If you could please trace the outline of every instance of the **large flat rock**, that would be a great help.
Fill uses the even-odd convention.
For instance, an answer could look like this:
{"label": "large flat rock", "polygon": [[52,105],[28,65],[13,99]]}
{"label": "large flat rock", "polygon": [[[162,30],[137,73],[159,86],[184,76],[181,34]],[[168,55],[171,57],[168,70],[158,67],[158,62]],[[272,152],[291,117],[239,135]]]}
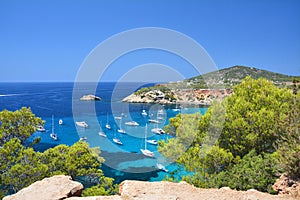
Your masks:
{"label": "large flat rock", "polygon": [[82,192],[84,186],[80,183],[72,180],[70,176],[61,175],[58,175],[38,181],[25,188],[24,188],[17,193],[9,196],[5,196],[3,200],[54,200],[64,199],[73,196],[80,196]]}

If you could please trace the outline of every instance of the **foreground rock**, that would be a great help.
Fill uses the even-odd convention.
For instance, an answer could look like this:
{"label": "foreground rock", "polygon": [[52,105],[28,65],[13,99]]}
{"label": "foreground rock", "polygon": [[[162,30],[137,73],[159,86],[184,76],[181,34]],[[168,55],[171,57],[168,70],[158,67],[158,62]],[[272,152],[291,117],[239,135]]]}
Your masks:
{"label": "foreground rock", "polygon": [[93,95],[89,94],[91,95],[84,95],[84,96],[80,98],[80,100],[85,101],[96,101],[101,100],[101,98],[97,96]]}
{"label": "foreground rock", "polygon": [[5,197],[3,200],[35,200],[33,199],[42,200],[54,200],[63,199],[74,196],[81,196],[82,191],[84,186],[80,183],[72,180],[70,176],[59,175],[48,178],[46,178],[40,181],[38,181],[29,186],[25,188],[24,188],[17,193],[13,195]]}
{"label": "foreground rock", "polygon": [[120,185],[120,195],[108,196],[79,197],[83,188],[81,184],[72,180],[69,176],[60,175],[44,179],[35,183],[28,187],[23,189],[16,194],[11,196],[5,197],[4,200],[36,200],[34,199],[43,200],[57,200],[61,199],[74,200],[143,200],[185,200],[200,200],[204,199],[209,200],[288,200],[299,199],[288,195],[272,195],[260,192],[256,190],[240,191],[233,190],[229,188],[213,189],[205,189],[197,188],[184,182],[176,183],[162,181],[162,182],[127,181],[122,182]]}
{"label": "foreground rock", "polygon": [[272,187],[274,191],[278,192],[279,195],[290,195],[294,197],[296,197],[298,196],[300,200],[300,183],[296,181],[291,179],[285,174],[282,174],[279,179],[277,179],[275,183]]}
{"label": "foreground rock", "polygon": [[247,191],[239,191],[233,190],[229,188],[213,189],[205,189],[197,188],[185,182],[176,183],[168,182],[153,182],[131,181],[123,181],[120,186],[120,194],[123,199],[134,200],[145,200],[143,199],[155,200],[157,199],[164,200],[174,199],[179,200],[201,200],[205,199],[210,200],[270,200],[286,200],[297,199],[290,196],[283,195],[281,196],[264,193],[252,189]]}

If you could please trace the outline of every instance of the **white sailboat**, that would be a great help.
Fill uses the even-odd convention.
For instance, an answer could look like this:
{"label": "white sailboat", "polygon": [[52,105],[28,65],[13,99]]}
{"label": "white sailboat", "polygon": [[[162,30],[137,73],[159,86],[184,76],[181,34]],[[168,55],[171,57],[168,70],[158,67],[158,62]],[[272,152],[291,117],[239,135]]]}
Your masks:
{"label": "white sailboat", "polygon": [[123,143],[117,138],[113,138],[113,141],[117,144],[122,145]]}
{"label": "white sailboat", "polygon": [[59,125],[62,125],[63,124],[63,120],[61,119],[59,119]]}
{"label": "white sailboat", "polygon": [[39,125],[36,130],[40,132],[45,132],[45,128],[43,126]]}
{"label": "white sailboat", "polygon": [[107,117],[106,126],[105,124],[106,129],[109,129],[110,131],[111,127],[110,124],[108,122],[108,114],[107,112]]}
{"label": "white sailboat", "polygon": [[141,151],[145,156],[149,157],[154,158],[155,156],[153,152],[147,149],[147,125],[146,123],[145,130],[145,149],[141,149]]}
{"label": "white sailboat", "polygon": [[120,139],[119,140],[116,136],[116,132],[114,130],[114,135],[113,142],[114,142],[119,145],[122,145],[123,144]]}
{"label": "white sailboat", "polygon": [[157,145],[158,144],[157,140],[147,140],[147,143],[154,145]]}
{"label": "white sailboat", "polygon": [[146,116],[148,115],[146,111],[143,109],[141,115]]}
{"label": "white sailboat", "polygon": [[99,136],[106,137],[108,136],[102,131],[100,131],[98,132]]}
{"label": "white sailboat", "polygon": [[[161,135],[165,133],[166,132],[162,129],[158,127],[158,123],[154,123],[156,124],[156,127],[152,129],[151,128],[151,132],[153,132],[153,133]],[[159,110],[157,114],[157,120],[155,121],[158,121],[159,113],[161,113],[161,111],[164,112],[162,111],[164,110]]]}
{"label": "white sailboat", "polygon": [[128,121],[130,122],[125,122],[126,125],[131,126],[139,126],[139,124],[135,121]]}
{"label": "white sailboat", "polygon": [[159,163],[157,163],[157,168],[163,171],[168,172],[168,171],[165,167],[165,166]]}
{"label": "white sailboat", "polygon": [[88,124],[84,121],[78,121],[76,122],[75,122],[77,126],[84,127],[82,128],[87,128],[88,126]]}
{"label": "white sailboat", "polygon": [[172,110],[176,112],[179,112],[180,111],[180,107],[179,109],[178,104],[175,105],[177,106],[173,109]]}
{"label": "white sailboat", "polygon": [[122,130],[122,117],[120,121],[120,126],[118,130],[119,133],[126,134],[126,132],[123,128]]}
{"label": "white sailboat", "polygon": [[57,139],[58,141],[58,137],[54,132],[54,117],[52,114],[52,131],[50,135],[51,138],[56,141]]}

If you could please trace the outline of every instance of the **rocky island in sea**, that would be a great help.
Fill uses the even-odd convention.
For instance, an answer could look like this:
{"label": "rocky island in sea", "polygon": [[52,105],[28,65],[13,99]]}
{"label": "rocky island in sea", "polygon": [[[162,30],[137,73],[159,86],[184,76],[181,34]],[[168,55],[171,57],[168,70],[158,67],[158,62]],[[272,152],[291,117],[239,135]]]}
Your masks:
{"label": "rocky island in sea", "polygon": [[80,98],[80,100],[85,101],[97,101],[101,100],[101,98],[97,96],[90,94],[89,95],[85,95]]}

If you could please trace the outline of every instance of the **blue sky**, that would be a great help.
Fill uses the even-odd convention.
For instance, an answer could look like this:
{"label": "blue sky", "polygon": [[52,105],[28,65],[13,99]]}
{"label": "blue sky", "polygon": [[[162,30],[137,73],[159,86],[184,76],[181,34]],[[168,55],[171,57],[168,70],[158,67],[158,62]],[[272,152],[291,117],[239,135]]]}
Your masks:
{"label": "blue sky", "polygon": [[[209,54],[218,68],[224,68],[236,65],[242,65],[260,68],[290,75],[300,75],[300,0],[255,0],[251,1],[235,0],[154,0],[150,1],[138,0],[113,0],[109,1],[93,0],[25,0],[0,0],[0,82],[57,81],[74,81],[81,64],[93,49],[103,41],[116,34],[130,29],[146,27],[160,27],[174,30],[189,36],[200,44]],[[177,69],[186,65],[186,62],[166,53],[150,50],[134,55],[123,56],[118,62],[114,62],[114,66],[103,75],[103,80],[112,81],[118,80],[123,74],[137,66],[147,63],[161,63]],[[198,74],[190,66],[182,69],[183,77],[190,77]],[[168,76],[164,70],[161,74]],[[140,74],[142,79],[144,74]]]}

